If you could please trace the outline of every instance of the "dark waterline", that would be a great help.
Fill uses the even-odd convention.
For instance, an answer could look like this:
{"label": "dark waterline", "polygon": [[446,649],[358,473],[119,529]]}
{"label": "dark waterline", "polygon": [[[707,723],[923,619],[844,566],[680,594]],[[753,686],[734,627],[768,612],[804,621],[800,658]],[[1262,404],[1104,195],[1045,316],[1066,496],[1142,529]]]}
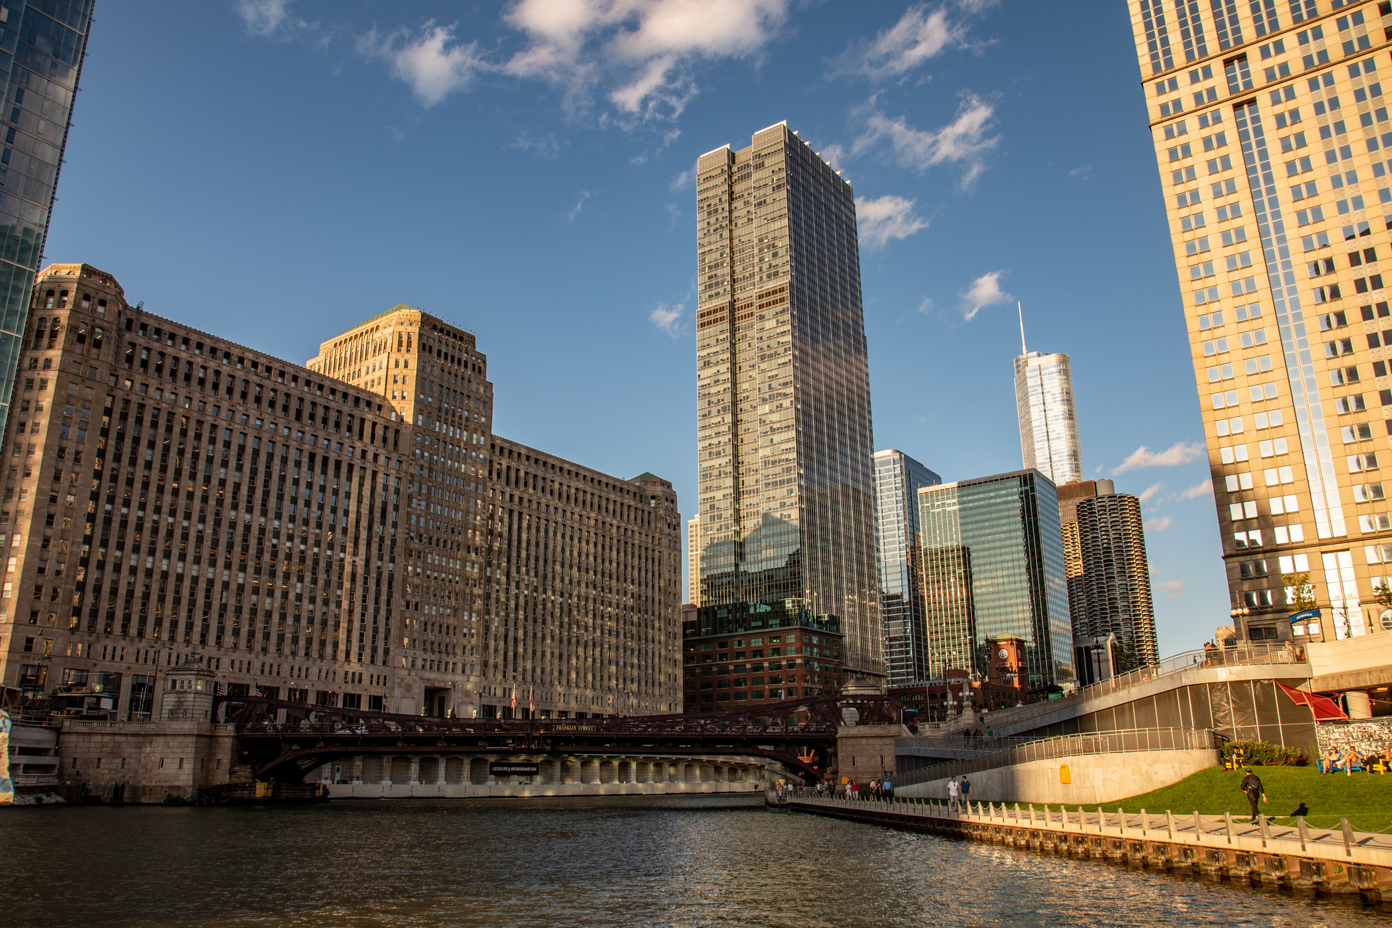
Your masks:
{"label": "dark waterline", "polygon": [[1385,916],[1342,903],[1284,895],[912,834],[795,813],[765,811],[760,801],[743,797],[677,797],[640,799],[334,803],[327,806],[269,809],[115,808],[6,809],[0,812],[0,927],[51,926],[351,926],[675,926],[774,926],[778,928],[1065,925],[1076,928],[1170,925],[1312,928],[1385,924]]}

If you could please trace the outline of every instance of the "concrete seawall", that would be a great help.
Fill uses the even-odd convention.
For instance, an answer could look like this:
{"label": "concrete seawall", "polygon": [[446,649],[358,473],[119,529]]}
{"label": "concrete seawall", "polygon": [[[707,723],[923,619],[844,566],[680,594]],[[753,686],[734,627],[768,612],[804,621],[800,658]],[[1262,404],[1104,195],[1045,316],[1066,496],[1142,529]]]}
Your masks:
{"label": "concrete seawall", "polygon": [[[996,802],[1091,804],[1111,802],[1168,786],[1218,762],[1214,749],[1192,749],[1065,756],[1061,758],[1033,761],[970,773],[973,800]],[[900,787],[894,792],[901,797],[947,801],[949,777]]]}

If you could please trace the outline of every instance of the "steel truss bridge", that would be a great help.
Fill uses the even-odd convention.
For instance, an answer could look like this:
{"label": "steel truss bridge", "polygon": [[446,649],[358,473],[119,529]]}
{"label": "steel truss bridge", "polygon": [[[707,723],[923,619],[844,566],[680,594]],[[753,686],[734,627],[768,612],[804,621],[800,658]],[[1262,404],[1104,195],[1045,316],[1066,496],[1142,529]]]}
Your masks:
{"label": "steel truss bridge", "polygon": [[846,709],[855,709],[858,724],[898,724],[903,706],[888,696],[835,696],[796,700],[712,713],[582,719],[541,719],[519,720],[446,718],[369,712],[256,697],[217,697],[212,716],[233,725],[246,761],[257,779],[301,783],[304,775],[330,761],[362,755],[469,755],[474,754],[720,756],[759,757],[774,761],[811,780],[826,771]]}

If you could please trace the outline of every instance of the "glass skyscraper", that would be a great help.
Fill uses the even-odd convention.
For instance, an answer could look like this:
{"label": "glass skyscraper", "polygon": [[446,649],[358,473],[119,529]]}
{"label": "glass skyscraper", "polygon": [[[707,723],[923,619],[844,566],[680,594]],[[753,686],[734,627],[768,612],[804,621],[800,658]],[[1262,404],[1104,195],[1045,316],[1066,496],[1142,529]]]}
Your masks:
{"label": "glass skyscraper", "polygon": [[0,387],[0,433],[4,429],[35,277],[41,260],[91,19],[93,0],[8,0],[0,8],[0,73],[5,77],[2,117],[3,144],[0,148]]}
{"label": "glass skyscraper", "polygon": [[926,679],[926,666],[924,607],[919,581],[921,566],[918,554],[919,526],[917,495],[920,488],[941,484],[941,477],[899,450],[890,449],[874,453],[879,548],[881,611],[884,630],[886,670],[890,686],[900,686]]}
{"label": "glass skyscraper", "polygon": [[859,274],[856,218],[852,187],[782,123],[755,133],[750,147],[735,152],[727,145],[701,156],[698,162],[698,286],[697,341],[701,607],[743,603],[782,604],[793,599],[815,616],[838,616],[844,633],[847,683],[884,682],[876,546],[870,393]]}
{"label": "glass skyscraper", "polygon": [[1024,469],[1037,469],[1056,485],[1083,480],[1083,469],[1069,359],[1065,353],[1045,354],[1034,350],[1015,358],[1015,386]]}
{"label": "glass skyscraper", "polygon": [[988,639],[1013,636],[1024,640],[1030,688],[1073,682],[1072,638],[1057,497],[1054,485],[1038,471],[1028,470],[920,489],[918,493],[928,676],[940,679],[949,668],[986,672]]}

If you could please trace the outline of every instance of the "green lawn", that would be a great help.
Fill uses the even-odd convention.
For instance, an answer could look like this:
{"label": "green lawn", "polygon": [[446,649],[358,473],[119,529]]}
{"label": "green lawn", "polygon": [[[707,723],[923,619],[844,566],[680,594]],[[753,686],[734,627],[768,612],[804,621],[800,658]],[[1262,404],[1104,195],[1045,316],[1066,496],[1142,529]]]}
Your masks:
{"label": "green lawn", "polygon": [[[1342,773],[1321,776],[1314,767],[1253,767],[1262,782],[1269,801],[1261,809],[1270,817],[1288,824],[1296,814],[1305,815],[1308,825],[1325,828],[1336,827],[1340,818],[1347,818],[1356,830],[1371,832],[1392,831],[1392,774],[1382,776],[1355,772],[1351,777]],[[1227,811],[1246,820],[1250,815],[1250,806],[1238,786],[1245,773],[1241,771],[1226,771],[1216,767],[1197,773],[1168,787],[1103,805],[1104,810],[1113,811],[1119,807],[1134,812],[1143,808],[1150,812],[1169,810],[1177,814],[1221,814]]]}

